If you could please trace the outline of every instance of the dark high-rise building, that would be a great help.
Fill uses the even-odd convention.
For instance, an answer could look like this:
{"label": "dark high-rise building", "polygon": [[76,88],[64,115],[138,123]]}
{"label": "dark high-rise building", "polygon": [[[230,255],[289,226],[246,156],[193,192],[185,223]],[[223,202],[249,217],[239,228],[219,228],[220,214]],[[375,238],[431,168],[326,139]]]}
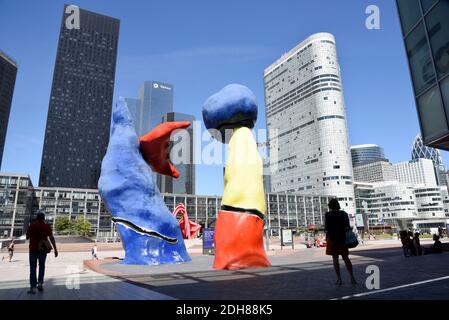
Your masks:
{"label": "dark high-rise building", "polygon": [[0,169],[2,162],[4,148],[8,124],[12,100],[16,77],[17,71],[17,63],[11,58],[4,53],[5,52],[0,51]]}
{"label": "dark high-rise building", "polygon": [[39,184],[46,187],[97,188],[97,184],[100,173],[101,162],[106,151],[109,139],[112,104],[120,20],[80,9],[79,29],[66,27],[66,20],[71,15],[65,13],[67,4],[64,8],[61,25],[47,120],[40,175]]}
{"label": "dark high-rise building", "polygon": [[448,17],[449,7],[449,1],[437,0],[396,0],[400,19],[403,37],[407,55],[414,92],[418,116],[424,145],[442,149],[449,150],[449,21]]}
{"label": "dark high-rise building", "polygon": [[145,81],[140,88],[139,93],[139,99],[129,98],[125,98],[126,101],[134,122],[136,133],[140,136],[144,135],[161,123],[163,117],[168,113],[173,112],[173,93],[174,89],[173,85],[155,81]]}
{"label": "dark high-rise building", "polygon": [[185,194],[195,194],[195,165],[194,152],[195,132],[193,124],[195,120],[194,116],[186,114],[174,112],[170,112],[163,116],[162,122],[183,121],[190,121],[192,124],[186,131],[181,131],[173,137],[172,147],[171,150],[173,151],[172,162],[174,158],[180,163],[174,163],[180,173],[180,177],[176,179],[168,176],[160,175],[157,176],[157,183],[160,191],[164,193]]}

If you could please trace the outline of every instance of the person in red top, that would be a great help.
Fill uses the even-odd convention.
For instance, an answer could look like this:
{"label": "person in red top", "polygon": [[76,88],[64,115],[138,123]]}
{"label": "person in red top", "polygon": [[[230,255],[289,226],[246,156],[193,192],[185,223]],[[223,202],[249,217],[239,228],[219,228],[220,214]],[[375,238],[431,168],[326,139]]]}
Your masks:
{"label": "person in red top", "polygon": [[[36,287],[41,293],[43,290],[43,286],[45,270],[45,264],[47,253],[46,251],[42,251],[39,245],[41,240],[50,240],[54,250],[55,257],[58,256],[55,240],[50,225],[45,223],[45,215],[43,212],[39,212],[36,217],[36,221],[27,228],[26,239],[29,239],[29,253],[30,275],[30,290],[27,292],[31,294],[36,294]],[[39,263],[39,271],[38,280],[36,277],[36,271],[38,261]]]}

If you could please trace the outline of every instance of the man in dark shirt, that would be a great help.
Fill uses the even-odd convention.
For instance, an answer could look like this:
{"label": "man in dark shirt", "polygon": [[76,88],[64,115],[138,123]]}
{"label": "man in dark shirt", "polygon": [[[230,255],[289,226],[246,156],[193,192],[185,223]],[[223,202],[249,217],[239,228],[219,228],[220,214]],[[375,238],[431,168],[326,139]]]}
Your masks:
{"label": "man in dark shirt", "polygon": [[[44,240],[50,240],[54,250],[55,257],[57,257],[58,253],[50,225],[45,223],[45,213],[39,212],[34,223],[29,226],[26,234],[26,238],[29,239],[29,253],[30,275],[30,289],[27,293],[36,294],[36,287],[40,292],[43,291],[43,286],[45,270],[45,264],[47,253],[40,245],[40,242]],[[38,261],[39,263],[39,275],[37,280],[36,276],[36,270]]]}

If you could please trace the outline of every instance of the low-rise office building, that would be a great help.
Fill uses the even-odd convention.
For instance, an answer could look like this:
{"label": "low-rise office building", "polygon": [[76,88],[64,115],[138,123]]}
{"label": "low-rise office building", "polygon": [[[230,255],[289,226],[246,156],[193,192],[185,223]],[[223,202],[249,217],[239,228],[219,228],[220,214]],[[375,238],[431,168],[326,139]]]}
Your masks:
{"label": "low-rise office building", "polygon": [[391,181],[396,180],[396,176],[394,168],[392,164],[387,161],[377,161],[353,167],[353,171],[354,181],[371,182]]}
{"label": "low-rise office building", "polygon": [[[111,217],[97,189],[88,189],[45,187],[33,187],[29,175],[0,173],[0,233],[2,237],[19,236],[24,234],[29,223],[37,210],[43,210],[46,214],[46,218],[49,223],[53,224],[58,217],[66,216],[73,221],[78,217],[85,217],[91,224],[91,232],[99,239],[108,238],[117,236]],[[277,193],[266,193],[267,210],[266,215],[266,227],[274,234],[279,234],[279,228],[305,228],[311,226],[324,226],[324,213],[328,210],[327,205],[332,196]],[[161,193],[169,210],[173,211],[176,205],[181,203],[185,205],[189,218],[205,227],[213,227],[219,210],[221,206],[221,196],[215,196]]]}
{"label": "low-rise office building", "polygon": [[391,226],[393,230],[397,230],[413,228],[413,221],[418,220],[449,218],[449,200],[448,191],[445,186],[434,186],[434,187],[406,184],[396,181],[370,183],[356,182],[355,187],[357,214],[364,216],[367,223],[366,229],[382,225],[386,225]]}
{"label": "low-rise office building", "polygon": [[437,186],[437,182],[435,174],[432,160],[421,158],[413,160],[401,162],[399,163],[393,164],[397,180],[402,183],[417,185]]}

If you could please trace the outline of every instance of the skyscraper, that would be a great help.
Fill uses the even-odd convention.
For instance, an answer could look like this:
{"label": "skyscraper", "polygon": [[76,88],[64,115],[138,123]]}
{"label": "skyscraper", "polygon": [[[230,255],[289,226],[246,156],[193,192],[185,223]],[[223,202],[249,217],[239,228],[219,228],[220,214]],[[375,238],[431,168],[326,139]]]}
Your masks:
{"label": "skyscraper", "polygon": [[140,88],[139,93],[139,99],[129,98],[125,99],[133,117],[135,128],[138,135],[140,136],[144,135],[159,124],[161,123],[163,117],[168,113],[173,112],[173,93],[174,89],[173,85],[155,81],[145,81]]}
{"label": "skyscraper", "polygon": [[442,159],[439,150],[431,147],[425,146],[423,143],[422,137],[419,133],[415,138],[413,143],[412,150],[412,160],[423,159],[427,159],[432,160],[434,168],[434,172],[438,185],[442,186],[446,186],[447,184],[446,174],[446,170]]}
{"label": "skyscraper", "polygon": [[180,173],[180,177],[176,179],[162,175],[158,175],[157,181],[160,191],[164,193],[185,194],[195,194],[195,167],[194,150],[195,132],[193,124],[193,121],[195,121],[195,117],[191,115],[175,112],[170,112],[163,116],[162,122],[183,121],[188,121],[192,123],[192,125],[188,128],[186,132],[180,132],[180,134],[175,136],[172,145],[172,150],[176,150],[175,157],[180,160],[180,164],[174,163]]}
{"label": "skyscraper", "polygon": [[449,21],[448,17],[449,1],[425,0],[396,0],[409,67],[410,74],[412,80],[419,122],[424,144],[449,151],[449,35]]}
{"label": "skyscraper", "polygon": [[17,71],[17,64],[14,60],[4,53],[5,52],[0,51],[0,169],[2,162],[4,148],[9,118],[11,106],[15,83]]}
{"label": "skyscraper", "polygon": [[65,13],[67,5],[65,5],[62,18],[47,120],[41,167],[39,185],[49,187],[96,188],[100,173],[101,163],[109,141],[110,125],[120,20],[80,9],[80,18],[79,29],[66,27],[66,19],[71,15]]}
{"label": "skyscraper", "polygon": [[267,68],[264,73],[266,116],[269,135],[271,178],[271,192],[300,192],[337,195],[343,209],[354,215],[354,195],[351,158],[349,147],[345,110],[334,36],[328,33],[319,33],[311,36],[289,51]]}
{"label": "skyscraper", "polygon": [[352,160],[353,167],[355,167],[373,162],[384,161],[388,162],[388,159],[385,159],[384,150],[377,145],[373,144],[365,144],[361,145],[357,145],[350,148]]}

